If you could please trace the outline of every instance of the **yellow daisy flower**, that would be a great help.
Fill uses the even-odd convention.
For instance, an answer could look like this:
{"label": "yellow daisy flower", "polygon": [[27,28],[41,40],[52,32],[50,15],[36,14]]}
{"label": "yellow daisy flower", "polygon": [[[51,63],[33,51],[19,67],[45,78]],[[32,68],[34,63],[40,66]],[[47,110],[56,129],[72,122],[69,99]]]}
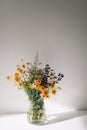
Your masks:
{"label": "yellow daisy flower", "polygon": [[56,90],[54,88],[52,91],[52,94],[56,94]]}
{"label": "yellow daisy flower", "polygon": [[42,81],[41,79],[37,79],[36,81],[35,79],[35,84],[38,85],[40,85]]}

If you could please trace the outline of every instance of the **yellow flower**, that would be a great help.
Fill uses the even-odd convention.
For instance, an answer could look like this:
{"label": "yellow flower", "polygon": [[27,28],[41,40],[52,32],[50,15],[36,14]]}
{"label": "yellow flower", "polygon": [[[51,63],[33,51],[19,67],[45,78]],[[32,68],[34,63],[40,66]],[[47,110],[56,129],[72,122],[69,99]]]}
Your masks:
{"label": "yellow flower", "polygon": [[49,94],[47,93],[49,92],[44,92],[42,95],[42,97],[46,98],[50,98]]}
{"label": "yellow flower", "polygon": [[40,91],[43,92],[45,89],[45,87],[40,85],[37,86]]}
{"label": "yellow flower", "polygon": [[41,91],[42,95],[42,97],[49,98],[49,93],[47,89],[43,86],[39,86],[39,90]]}
{"label": "yellow flower", "polygon": [[36,81],[35,79],[35,84],[38,85],[40,85],[42,81],[41,79],[37,79]]}
{"label": "yellow flower", "polygon": [[15,75],[13,76],[18,77],[19,75],[19,73],[15,73]]}
{"label": "yellow flower", "polygon": [[14,81],[16,82],[20,82],[20,77],[14,77]]}
{"label": "yellow flower", "polygon": [[48,95],[48,91],[43,91],[43,95],[45,96]]}
{"label": "yellow flower", "polygon": [[14,81],[16,82],[20,82],[20,78],[18,73],[15,73],[14,76]]}
{"label": "yellow flower", "polygon": [[26,65],[22,64],[22,68],[25,68],[25,66]]}
{"label": "yellow flower", "polygon": [[21,68],[19,71],[22,75],[23,71]]}
{"label": "yellow flower", "polygon": [[10,80],[11,77],[9,76],[7,76],[7,80]]}
{"label": "yellow flower", "polygon": [[48,95],[44,96],[47,98],[50,98],[50,96]]}
{"label": "yellow flower", "polygon": [[56,90],[54,88],[52,91],[52,94],[56,94]]}
{"label": "yellow flower", "polygon": [[50,83],[49,86],[52,88],[54,88],[54,84]]}

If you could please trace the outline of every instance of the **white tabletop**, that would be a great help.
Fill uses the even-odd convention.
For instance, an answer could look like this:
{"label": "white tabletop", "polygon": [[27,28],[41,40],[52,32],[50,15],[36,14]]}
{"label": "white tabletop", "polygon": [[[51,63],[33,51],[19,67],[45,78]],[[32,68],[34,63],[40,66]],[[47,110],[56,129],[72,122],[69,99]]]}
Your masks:
{"label": "white tabletop", "polygon": [[54,113],[48,114],[48,123],[45,125],[37,126],[39,125],[33,125],[27,122],[27,115],[25,114],[18,114],[2,115],[0,117],[0,130],[45,130],[43,129],[50,130],[87,130],[87,111],[74,111],[70,112],[56,113]]}

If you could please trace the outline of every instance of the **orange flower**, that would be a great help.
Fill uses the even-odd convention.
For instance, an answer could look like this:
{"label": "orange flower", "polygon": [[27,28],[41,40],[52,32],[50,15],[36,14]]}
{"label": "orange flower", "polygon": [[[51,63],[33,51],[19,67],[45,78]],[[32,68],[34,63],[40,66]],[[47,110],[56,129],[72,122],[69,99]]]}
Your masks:
{"label": "orange flower", "polygon": [[49,98],[50,97],[47,89],[45,87],[44,90],[42,92],[42,96],[46,98]]}
{"label": "orange flower", "polygon": [[39,80],[35,80],[35,84],[38,85],[40,85],[42,81],[41,79],[37,79]]}
{"label": "orange flower", "polygon": [[43,95],[46,95],[44,96],[48,95],[48,91],[43,91]]}
{"label": "orange flower", "polygon": [[42,97],[46,98],[50,98],[50,97],[48,93],[44,93],[43,95],[42,93]]}
{"label": "orange flower", "polygon": [[50,96],[48,95],[44,96],[47,98],[50,98]]}
{"label": "orange flower", "polygon": [[38,89],[42,92],[45,91],[45,87],[40,85],[38,85]]}
{"label": "orange flower", "polygon": [[56,90],[54,88],[52,91],[52,94],[56,94]]}
{"label": "orange flower", "polygon": [[16,82],[20,82],[20,77],[14,77],[14,81]]}
{"label": "orange flower", "polygon": [[19,73],[15,73],[15,75],[13,76],[18,77],[19,75]]}
{"label": "orange flower", "polygon": [[20,78],[18,73],[15,73],[14,76],[14,81],[16,82],[20,82]]}

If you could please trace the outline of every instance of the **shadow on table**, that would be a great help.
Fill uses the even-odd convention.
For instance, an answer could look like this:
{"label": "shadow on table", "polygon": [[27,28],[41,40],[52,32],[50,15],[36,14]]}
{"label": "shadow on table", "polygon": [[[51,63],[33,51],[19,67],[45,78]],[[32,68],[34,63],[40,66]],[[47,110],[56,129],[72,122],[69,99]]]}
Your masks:
{"label": "shadow on table", "polygon": [[67,112],[61,113],[57,113],[49,115],[48,116],[48,124],[51,124],[64,121],[67,120],[69,120],[80,116],[87,115],[87,111],[75,111],[71,112]]}

